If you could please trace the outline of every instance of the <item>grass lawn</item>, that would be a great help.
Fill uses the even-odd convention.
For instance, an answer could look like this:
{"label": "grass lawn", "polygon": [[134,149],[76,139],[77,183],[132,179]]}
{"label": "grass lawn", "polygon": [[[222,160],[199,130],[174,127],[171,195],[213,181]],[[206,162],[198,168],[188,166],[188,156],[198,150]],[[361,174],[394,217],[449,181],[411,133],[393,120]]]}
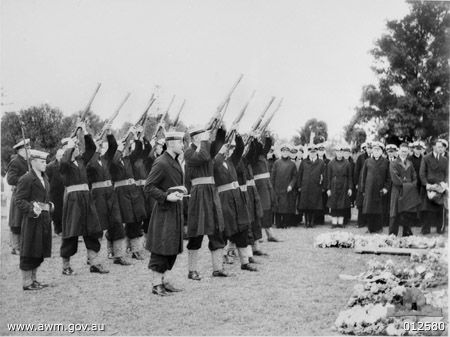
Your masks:
{"label": "grass lawn", "polygon": [[[105,324],[105,332],[75,333],[86,335],[338,335],[333,325],[339,311],[343,309],[352,291],[354,281],[339,280],[339,273],[355,275],[366,270],[366,262],[373,258],[382,261],[392,258],[399,261],[409,259],[404,257],[366,255],[354,254],[351,249],[321,249],[312,247],[315,236],[331,229],[329,225],[308,229],[302,228],[274,229],[276,236],[285,241],[281,243],[261,243],[262,249],[271,256],[259,259],[258,272],[241,271],[237,259],[233,265],[226,265],[227,270],[234,273],[234,278],[211,278],[211,261],[206,237],[201,250],[200,270],[203,280],[198,282],[187,279],[187,251],[179,256],[170,277],[173,284],[186,290],[173,296],[161,298],[151,294],[151,272],[147,269],[148,255],[145,261],[134,261],[134,265],[128,267],[113,265],[111,260],[104,259],[111,273],[105,275],[91,274],[86,263],[86,250],[83,243],[79,242],[79,250],[71,262],[76,274],[71,277],[61,275],[61,260],[59,256],[60,238],[54,236],[52,258],[46,259],[39,270],[38,279],[53,286],[37,292],[26,292],[22,290],[18,256],[11,255],[8,243],[9,228],[4,222],[1,229],[0,322],[0,335],[18,334],[51,335],[70,335],[70,332],[9,332],[6,325],[10,323],[62,323]],[[345,230],[362,234],[367,230],[350,225]],[[105,241],[103,241],[101,255],[106,256]]]}

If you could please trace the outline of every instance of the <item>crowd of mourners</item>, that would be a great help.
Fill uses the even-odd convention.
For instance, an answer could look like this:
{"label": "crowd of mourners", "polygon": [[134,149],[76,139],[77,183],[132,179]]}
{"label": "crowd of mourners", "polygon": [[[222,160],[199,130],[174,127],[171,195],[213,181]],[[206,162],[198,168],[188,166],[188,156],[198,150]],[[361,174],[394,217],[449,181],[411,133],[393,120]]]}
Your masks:
{"label": "crowd of mourners", "polygon": [[383,232],[383,226],[389,227],[388,233],[398,235],[399,226],[403,227],[402,236],[412,235],[411,226],[421,226],[421,234],[429,234],[432,227],[436,228],[436,233],[443,233],[447,219],[448,163],[448,142],[443,139],[437,139],[431,145],[427,154],[425,142],[419,141],[397,145],[393,144],[385,145],[379,141],[366,142],[361,145],[361,152],[354,156],[349,145],[337,145],[332,149],[333,159],[326,158],[325,144],[312,144],[304,146],[282,145],[278,157],[273,149],[268,155],[272,184],[275,190],[276,199],[274,205],[275,225],[280,228],[300,225],[304,223],[306,227],[324,224],[324,215],[328,214],[331,218],[332,227],[343,227],[350,222],[353,207],[357,208],[357,227],[367,227],[370,233]]}

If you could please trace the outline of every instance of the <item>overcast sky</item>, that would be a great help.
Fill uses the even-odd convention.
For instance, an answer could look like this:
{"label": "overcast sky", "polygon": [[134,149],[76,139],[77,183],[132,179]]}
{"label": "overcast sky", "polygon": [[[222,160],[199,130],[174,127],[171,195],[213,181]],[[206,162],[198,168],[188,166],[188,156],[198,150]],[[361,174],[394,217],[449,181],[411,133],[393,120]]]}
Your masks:
{"label": "overcast sky", "polygon": [[317,1],[233,0],[229,1],[199,0],[192,1],[178,0],[165,1],[131,0],[33,1],[1,0],[1,78],[6,112],[47,102],[69,114],[84,108],[98,81],[103,83],[92,109],[105,119],[110,115],[129,90],[132,94],[113,126],[118,127],[125,121],[136,122],[156,85],[161,87],[159,93],[161,110],[166,108],[172,96],[176,95],[172,116],[181,104],[183,98],[187,100],[182,119],[188,124],[205,123],[240,74],[245,74],[233,97],[225,120],[231,122],[254,89],[256,94],[241,124],[241,130],[245,132],[272,96],[284,97],[284,103],[270,127],[282,137],[290,137],[310,118],[315,117],[328,123],[330,136],[338,135],[353,114],[353,108],[358,104],[362,86],[376,81],[370,68],[373,60],[369,52],[383,32],[387,20],[402,18],[409,11],[406,2],[397,0],[323,0]]}

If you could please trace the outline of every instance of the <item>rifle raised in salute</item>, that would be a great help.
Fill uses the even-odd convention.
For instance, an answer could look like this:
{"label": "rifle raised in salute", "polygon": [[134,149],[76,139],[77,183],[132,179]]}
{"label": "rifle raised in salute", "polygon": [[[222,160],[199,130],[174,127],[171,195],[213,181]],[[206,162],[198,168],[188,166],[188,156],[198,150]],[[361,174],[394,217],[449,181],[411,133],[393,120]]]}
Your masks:
{"label": "rifle raised in salute", "polygon": [[148,119],[148,112],[151,107],[156,100],[153,93],[147,105],[147,106],[136,123],[129,129],[126,135],[122,140],[124,144],[124,153],[126,150],[127,152],[129,147],[134,133],[138,138],[142,132],[143,134],[145,124]]}
{"label": "rifle raised in salute", "polygon": [[164,113],[159,115],[157,118],[157,125],[155,130],[151,138],[152,139],[157,138],[157,135],[161,129],[164,135],[166,131],[165,128],[165,120],[175,99],[175,97],[177,96],[173,95],[171,100],[167,109]]}
{"label": "rifle raised in salute", "polygon": [[283,99],[282,97],[278,104],[276,108],[268,118],[263,122],[258,130],[258,133],[263,134],[272,120],[275,114],[280,108],[283,101]]}
{"label": "rifle raised in salute", "polygon": [[[86,117],[97,94],[101,86],[101,83],[98,83],[98,84],[86,107],[85,108],[80,114],[79,118],[79,122],[85,122]],[[73,132],[71,136],[72,137],[76,136],[77,132],[77,130],[80,128],[77,123],[77,126]]]}
{"label": "rifle raised in salute", "polygon": [[105,134],[107,130],[113,122],[118,115],[123,106],[131,95],[131,93],[127,93],[127,94],[124,99],[120,104],[111,117],[105,121],[105,123],[102,129],[96,138],[98,139],[102,139]]}
{"label": "rifle raised in salute", "polygon": [[182,104],[173,122],[171,127],[174,129],[175,129],[179,122],[179,119],[182,111],[185,105],[186,101],[185,99],[184,99]]}
{"label": "rifle raised in salute", "polygon": [[28,152],[25,135],[24,128],[24,124],[21,118],[20,119],[20,115],[18,115],[19,122],[21,130],[22,136],[22,140],[24,145],[25,151],[25,158],[27,162],[28,170],[29,171],[31,170],[31,166]]}
{"label": "rifle raised in salute", "polygon": [[252,126],[250,130],[250,133],[246,138],[244,142],[246,146],[247,148],[248,146],[248,145],[251,141],[253,137],[250,134],[257,132],[260,126],[265,115],[273,103],[276,97],[272,96],[269,102],[265,108],[259,116]]}
{"label": "rifle raised in salute", "polygon": [[219,127],[220,124],[223,118],[224,113],[223,112],[229,103],[231,96],[242,79],[243,78],[243,74],[241,74],[237,81],[236,81],[228,94],[225,98],[223,102],[220,104],[210,120],[207,124],[205,128],[207,130],[212,131]]}
{"label": "rifle raised in salute", "polygon": [[253,91],[253,92],[249,99],[240,112],[236,118],[233,122],[232,126],[229,132],[228,131],[225,140],[225,142],[228,143],[232,141],[236,133],[236,130],[246,111],[248,107],[250,102],[254,96],[255,95],[255,91]]}

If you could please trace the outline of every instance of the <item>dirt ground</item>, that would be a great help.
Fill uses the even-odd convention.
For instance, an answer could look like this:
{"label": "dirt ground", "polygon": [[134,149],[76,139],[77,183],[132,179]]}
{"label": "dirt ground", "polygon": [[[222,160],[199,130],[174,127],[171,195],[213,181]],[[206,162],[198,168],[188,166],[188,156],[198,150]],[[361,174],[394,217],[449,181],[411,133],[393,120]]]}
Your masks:
{"label": "dirt ground", "polygon": [[[86,263],[86,250],[83,243],[79,242],[79,250],[72,262],[76,274],[70,277],[61,275],[61,260],[59,256],[60,237],[54,236],[52,257],[45,260],[39,271],[38,279],[52,286],[37,292],[26,292],[22,290],[18,256],[11,255],[8,240],[9,229],[3,220],[1,231],[0,314],[0,335],[70,335],[69,331],[49,332],[10,332],[6,324],[21,323],[104,324],[104,332],[76,332],[75,335],[337,335],[333,326],[339,311],[343,309],[351,293],[354,282],[339,280],[339,274],[355,275],[365,270],[367,261],[371,259],[385,260],[392,257],[354,254],[351,249],[319,249],[313,247],[314,238],[321,233],[332,230],[329,225],[308,229],[303,227],[274,230],[281,243],[271,243],[264,241],[260,246],[271,256],[258,258],[260,271],[253,273],[240,270],[238,261],[225,267],[235,276],[226,278],[211,278],[211,261],[206,237],[201,251],[200,270],[203,280],[199,282],[187,279],[187,254],[185,250],[178,258],[170,277],[173,284],[184,289],[181,293],[162,298],[151,294],[151,274],[147,267],[148,253],[145,261],[134,261],[132,266],[117,266],[107,259],[104,244],[100,253],[111,273],[105,275],[91,274]],[[346,230],[363,234],[366,229],[356,229],[353,223]],[[393,257],[399,261],[407,257]]]}

